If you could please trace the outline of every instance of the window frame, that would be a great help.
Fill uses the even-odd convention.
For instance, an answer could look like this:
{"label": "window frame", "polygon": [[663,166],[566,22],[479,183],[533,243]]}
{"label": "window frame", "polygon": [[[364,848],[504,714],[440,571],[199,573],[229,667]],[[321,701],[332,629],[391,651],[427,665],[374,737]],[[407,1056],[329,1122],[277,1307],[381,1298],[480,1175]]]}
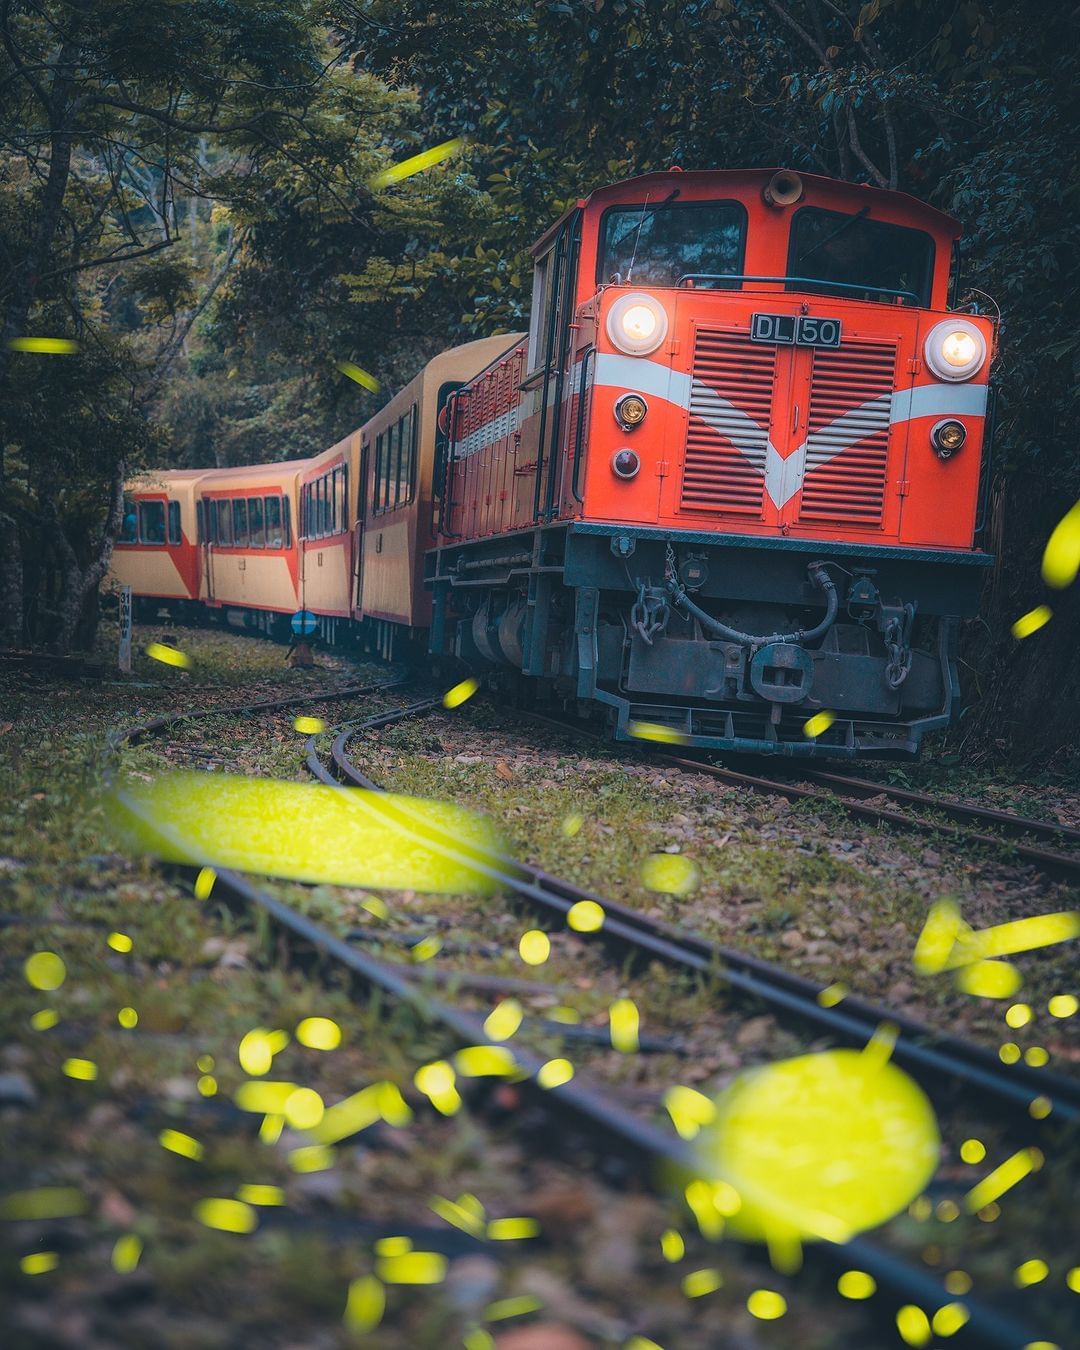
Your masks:
{"label": "window frame", "polygon": [[[165,498],[143,498],[136,501],[137,526],[137,540],[140,545],[151,547],[167,547],[167,504]],[[161,538],[156,540],[144,538],[143,521],[144,509],[157,508],[161,513]]]}
{"label": "window frame", "polygon": [[533,287],[525,378],[529,379],[546,371],[549,367],[546,354],[550,332],[555,323],[552,307],[553,299],[557,307],[565,258],[563,231],[560,231],[547,250],[534,261]]}
{"label": "window frame", "polygon": [[[662,211],[706,209],[720,207],[734,207],[739,215],[739,235],[738,260],[734,275],[741,275],[745,264],[749,219],[749,215],[746,204],[735,198],[716,198],[705,200],[672,201],[666,204],[657,203],[654,209],[657,214]],[[614,213],[637,212],[639,219],[643,212],[648,213],[650,205],[646,202],[636,203],[613,203],[604,210],[598,223],[595,277],[597,286],[609,284],[603,272],[606,224],[608,216]],[[649,289],[678,289],[678,278],[668,288],[657,282],[641,282],[642,287]],[[742,282],[732,283],[730,290],[742,289]],[[634,285],[632,276],[629,285]]]}
{"label": "window frame", "polygon": [[[806,202],[795,210],[791,216],[786,264],[785,291],[860,300],[864,303],[877,303],[894,304],[898,298],[902,306],[908,308],[929,308],[932,299],[937,257],[936,242],[932,234],[916,227],[878,219],[865,214],[864,223],[903,231],[922,237],[929,245],[926,272],[922,285],[909,288],[918,298],[914,303],[901,297],[880,301],[867,301],[854,291],[847,290],[839,292],[829,290],[830,286],[848,285],[839,281],[806,279],[798,282],[793,281],[796,250],[796,238],[799,219],[808,211],[844,219],[853,219],[859,216],[859,211],[840,211]],[[879,288],[854,282],[861,290],[871,294],[887,295],[894,289],[887,286]]]}

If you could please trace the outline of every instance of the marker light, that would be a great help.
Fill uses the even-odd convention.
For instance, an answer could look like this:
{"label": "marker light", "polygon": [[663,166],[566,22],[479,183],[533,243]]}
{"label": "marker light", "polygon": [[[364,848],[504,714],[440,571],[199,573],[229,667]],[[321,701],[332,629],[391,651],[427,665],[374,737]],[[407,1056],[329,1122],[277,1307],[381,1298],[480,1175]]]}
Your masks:
{"label": "marker light", "polygon": [[627,447],[616,452],[612,458],[612,471],[619,477],[625,480],[629,480],[636,476],[640,468],[640,459],[636,452]]}
{"label": "marker light", "polygon": [[983,335],[975,325],[963,319],[951,319],[936,325],[928,334],[925,345],[925,354],[928,367],[939,379],[956,382],[968,379],[980,369],[986,357],[986,344]]}
{"label": "marker light", "polygon": [[631,430],[642,422],[647,414],[648,408],[646,401],[640,395],[633,393],[628,393],[620,396],[616,401],[614,407],[614,415],[620,426],[625,430]]}
{"label": "marker light", "polygon": [[619,350],[631,355],[647,355],[658,348],[667,333],[668,321],[664,307],[652,296],[642,293],[634,293],[620,297],[614,304],[608,314],[606,326],[609,338]]}
{"label": "marker light", "polygon": [[931,443],[941,459],[948,459],[962,447],[966,439],[966,429],[964,424],[954,419],[944,419],[935,424],[931,431]]}

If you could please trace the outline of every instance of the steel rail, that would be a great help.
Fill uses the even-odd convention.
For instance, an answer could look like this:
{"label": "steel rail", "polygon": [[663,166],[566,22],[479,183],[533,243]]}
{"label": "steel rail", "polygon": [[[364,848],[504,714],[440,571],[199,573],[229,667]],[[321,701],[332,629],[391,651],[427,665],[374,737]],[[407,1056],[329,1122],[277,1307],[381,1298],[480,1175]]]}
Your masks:
{"label": "steel rail", "polygon": [[[1008,1111],[1028,1113],[1034,1096],[1047,1097],[1057,1122],[1080,1120],[1080,1081],[1024,1064],[1006,1067],[990,1050],[960,1038],[936,1031],[903,1014],[848,995],[840,1006],[824,1006],[820,1000],[825,987],[782,967],[648,917],[631,908],[503,854],[464,850],[450,835],[425,829],[425,842],[461,864],[562,918],[580,899],[597,902],[606,914],[600,934],[699,975],[723,980],[729,987],[809,1024],[843,1042],[864,1045],[882,1023],[890,1023],[899,1031],[892,1057],[910,1069],[929,1089],[940,1091],[940,1077],[964,1084]],[[431,712],[439,701],[428,700],[339,729],[330,753],[338,774],[354,786],[381,793],[381,787],[356,767],[346,752],[350,740],[361,732]],[[312,738],[307,748],[307,767],[326,784],[335,779],[317,757]],[[383,809],[387,818],[408,828],[408,814],[388,804]]]}

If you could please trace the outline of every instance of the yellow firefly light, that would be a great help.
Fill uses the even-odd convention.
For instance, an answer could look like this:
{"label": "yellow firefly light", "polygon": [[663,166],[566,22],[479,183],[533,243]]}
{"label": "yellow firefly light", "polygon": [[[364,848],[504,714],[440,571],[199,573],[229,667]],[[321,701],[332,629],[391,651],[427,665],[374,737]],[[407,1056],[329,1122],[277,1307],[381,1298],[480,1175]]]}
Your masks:
{"label": "yellow firefly light", "polygon": [[1080,501],[1078,501],[1062,519],[1051,534],[1045,549],[1042,562],[1042,575],[1045,582],[1056,589],[1063,589],[1074,581],[1080,568]]}
{"label": "yellow firefly light", "polygon": [[24,352],[40,354],[76,354],[79,350],[78,342],[70,339],[42,337],[23,337],[10,340],[7,345],[9,350],[17,352]]}
{"label": "yellow firefly light", "polygon": [[1050,606],[1041,605],[1024,614],[1013,623],[1011,630],[1012,635],[1018,639],[1023,639],[1037,631],[1046,625],[1052,617],[1053,612]]}
{"label": "yellow firefly light", "polygon": [[431,167],[454,155],[464,146],[463,137],[456,137],[382,170],[371,178],[370,186],[375,189],[382,188],[406,179]]}
{"label": "yellow firefly light", "polygon": [[340,372],[372,393],[377,393],[380,388],[380,382],[366,370],[352,362],[344,361],[337,363],[336,368]]}
{"label": "yellow firefly light", "polygon": [[160,663],[187,670],[192,664],[191,658],[185,653],[177,649],[161,643],[151,642],[145,649],[145,654]]}

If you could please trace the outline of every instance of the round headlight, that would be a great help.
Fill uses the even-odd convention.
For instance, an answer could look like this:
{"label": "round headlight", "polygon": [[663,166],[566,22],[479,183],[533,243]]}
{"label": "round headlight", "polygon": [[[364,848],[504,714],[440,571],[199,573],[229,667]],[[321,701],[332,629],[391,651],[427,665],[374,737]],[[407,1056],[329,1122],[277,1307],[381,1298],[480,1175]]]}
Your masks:
{"label": "round headlight", "polygon": [[616,401],[614,407],[614,415],[620,426],[625,430],[631,430],[643,421],[648,410],[646,402],[643,397],[635,393],[627,393],[620,396]]}
{"label": "round headlight", "polygon": [[928,334],[925,345],[925,353],[927,364],[934,375],[941,379],[954,382],[968,379],[980,369],[986,357],[986,344],[983,335],[975,325],[963,319],[951,319],[937,324]]}
{"label": "round headlight", "polygon": [[948,459],[964,445],[966,438],[966,429],[963,423],[954,419],[943,419],[934,425],[931,431],[931,441],[934,448],[941,459]]}
{"label": "round headlight", "polygon": [[636,452],[627,447],[618,451],[613,455],[611,463],[613,472],[622,479],[630,479],[636,476],[640,469],[640,459]]}
{"label": "round headlight", "polygon": [[609,338],[619,350],[631,355],[646,355],[657,349],[664,339],[668,328],[667,314],[663,306],[651,296],[643,293],[635,293],[620,297],[613,305],[608,315],[606,325]]}

